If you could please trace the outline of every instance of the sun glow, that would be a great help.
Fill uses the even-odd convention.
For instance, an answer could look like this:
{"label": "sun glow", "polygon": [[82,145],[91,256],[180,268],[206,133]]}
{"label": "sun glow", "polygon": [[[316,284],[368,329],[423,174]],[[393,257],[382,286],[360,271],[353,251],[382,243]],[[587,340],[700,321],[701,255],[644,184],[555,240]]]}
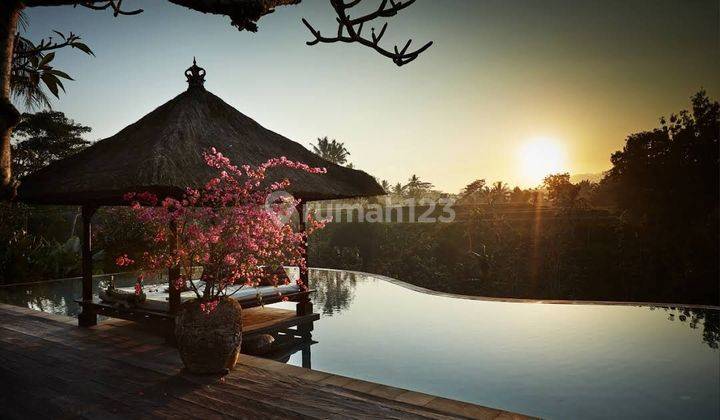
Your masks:
{"label": "sun glow", "polygon": [[562,146],[556,139],[545,137],[538,137],[530,140],[521,146],[518,153],[520,170],[523,181],[532,186],[538,185],[543,181],[544,177],[550,174],[567,171],[565,150]]}

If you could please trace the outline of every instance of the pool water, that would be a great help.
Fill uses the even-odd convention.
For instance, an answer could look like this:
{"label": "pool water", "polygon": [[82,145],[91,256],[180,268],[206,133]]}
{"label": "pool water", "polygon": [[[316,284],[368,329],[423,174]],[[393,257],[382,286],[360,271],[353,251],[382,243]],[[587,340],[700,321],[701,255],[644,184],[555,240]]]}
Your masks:
{"label": "pool water", "polygon": [[[312,270],[310,283],[317,291],[313,298],[316,312],[321,312],[321,319],[314,324],[313,339],[318,342],[310,347],[310,363],[314,369],[546,418],[717,418],[720,414],[720,352],[718,348],[720,313],[714,309],[676,309],[640,306],[521,303],[466,299],[416,291],[385,277],[353,272],[330,270]],[[72,300],[80,295],[80,282],[76,279],[35,285],[0,288],[0,301],[73,316],[79,310]],[[303,354],[299,351],[291,355],[288,363],[302,365]],[[132,277],[116,279],[117,285],[132,284]]]}
{"label": "pool water", "polygon": [[[319,343],[311,347],[311,368],[324,371],[546,418],[718,418],[720,414],[720,353],[717,348],[718,330],[718,310],[694,313],[716,323],[706,327],[700,322],[691,329],[689,318],[683,323],[679,318],[688,316],[671,310],[633,306],[521,303],[474,300],[434,295],[408,289],[381,276],[329,270],[314,273],[310,285],[317,290],[314,309],[323,316],[315,325],[312,338]],[[289,363],[302,365],[299,351],[291,357]]]}

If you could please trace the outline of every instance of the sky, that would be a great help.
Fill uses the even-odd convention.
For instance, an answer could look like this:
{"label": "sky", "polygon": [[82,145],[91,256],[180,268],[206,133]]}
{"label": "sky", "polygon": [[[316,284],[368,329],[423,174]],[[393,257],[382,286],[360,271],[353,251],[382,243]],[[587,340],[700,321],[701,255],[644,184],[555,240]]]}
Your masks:
{"label": "sky", "polygon": [[[126,0],[124,9],[144,8],[142,15],[113,17],[110,13],[68,6],[29,8],[29,38],[36,40],[54,30],[77,32],[94,51],[96,58],[69,49],[58,52],[55,64],[76,80],[65,84],[68,92],[52,105],[78,122],[92,127],[91,140],[109,137],[186,89],[184,73],[194,55],[207,72],[205,87],[260,124],[308,147],[317,137],[326,136],[346,143],[353,166],[394,184],[415,174],[444,191],[456,192],[476,178],[529,187],[538,185],[541,170],[550,169],[578,174],[602,172],[610,167],[610,153],[621,148],[628,134],[657,127],[659,117],[689,107],[689,97],[703,86],[715,100],[720,94],[719,6],[717,0],[441,0],[419,0],[390,20],[384,41],[389,48],[411,37],[418,46],[431,39],[435,44],[415,61],[400,68],[367,47],[351,44],[304,45],[311,37],[299,19],[305,17],[325,34],[337,31],[333,13],[326,0],[305,0],[299,5],[280,8],[260,20],[258,33],[237,32],[226,17],[202,14],[161,0]],[[370,7],[380,1],[362,0]]]}

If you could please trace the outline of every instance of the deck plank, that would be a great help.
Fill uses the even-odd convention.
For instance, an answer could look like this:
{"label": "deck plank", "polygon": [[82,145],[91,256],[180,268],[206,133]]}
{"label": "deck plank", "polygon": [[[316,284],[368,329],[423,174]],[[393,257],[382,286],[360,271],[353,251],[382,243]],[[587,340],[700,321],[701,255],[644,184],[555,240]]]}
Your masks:
{"label": "deck plank", "polygon": [[[179,418],[272,418],[388,418],[427,419],[521,417],[507,412],[421,394],[419,398],[408,398],[413,392],[371,383],[368,391],[359,386],[365,382],[243,355],[237,368],[227,375],[194,376],[184,372],[177,351],[157,337],[125,321],[113,321],[90,328],[78,328],[68,318],[0,304],[0,404],[3,418]],[[287,310],[246,310],[248,323],[260,325],[294,315]]]}

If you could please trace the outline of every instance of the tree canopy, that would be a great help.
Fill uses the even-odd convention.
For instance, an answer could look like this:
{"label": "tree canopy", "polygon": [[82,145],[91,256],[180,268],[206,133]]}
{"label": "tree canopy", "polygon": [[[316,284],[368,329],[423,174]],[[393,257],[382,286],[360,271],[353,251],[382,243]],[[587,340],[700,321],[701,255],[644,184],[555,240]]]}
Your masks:
{"label": "tree canopy", "polygon": [[34,114],[28,113],[23,114],[21,122],[17,125],[13,133],[13,140],[12,151],[14,155],[13,170],[17,177],[23,177],[45,166],[54,161],[70,156],[87,147],[91,143],[82,137],[91,131],[90,127],[84,126],[66,117],[64,113],[55,111],[42,111]]}
{"label": "tree canopy", "polygon": [[636,219],[646,219],[652,222],[681,222],[690,218],[700,217],[705,218],[710,214],[717,211],[719,190],[718,137],[720,130],[720,105],[708,97],[705,91],[701,90],[691,98],[692,107],[690,111],[684,110],[667,118],[660,118],[660,128],[629,135],[623,149],[612,154],[611,159],[613,166],[605,180],[614,188],[617,205]]}

